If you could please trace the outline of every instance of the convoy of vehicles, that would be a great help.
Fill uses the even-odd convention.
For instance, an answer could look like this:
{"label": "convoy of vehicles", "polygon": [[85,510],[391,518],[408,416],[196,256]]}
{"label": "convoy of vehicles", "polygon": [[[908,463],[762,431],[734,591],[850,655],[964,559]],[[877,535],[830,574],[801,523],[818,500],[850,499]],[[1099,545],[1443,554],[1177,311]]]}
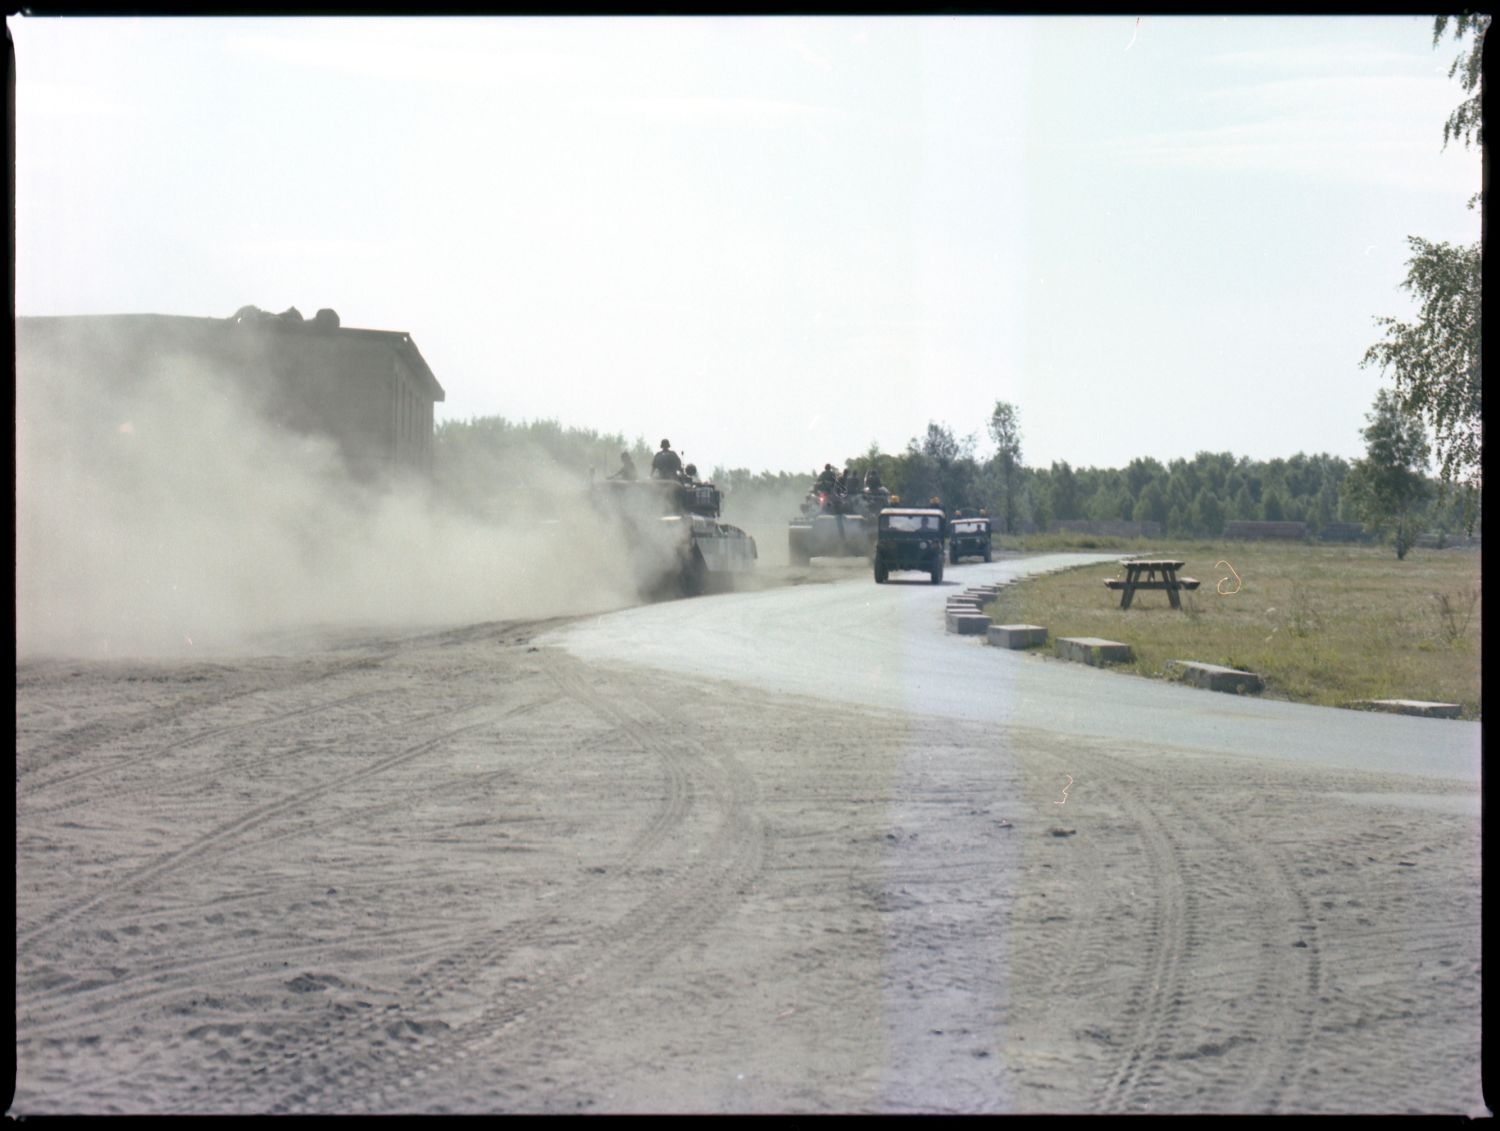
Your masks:
{"label": "convoy of vehicles", "polygon": [[[871,560],[876,583],[885,583],[895,571],[927,572],[933,585],[942,581],[945,563],[958,564],[964,557],[993,561],[991,521],[984,512],[966,509],[947,514],[936,499],[927,507],[904,507],[884,486],[848,493],[821,479],[809,492],[789,526],[789,551],[792,564],[804,565],[817,556],[866,556]],[[592,484],[595,505],[623,522],[643,594],[650,596],[694,595],[722,586],[736,575],[752,569],[758,557],[754,538],[738,527],[720,521],[722,494],[713,484],[698,482],[691,466],[687,474],[641,479],[615,477]]]}
{"label": "convoy of vehicles", "polygon": [[881,510],[877,522],[877,538],[873,555],[874,576],[876,583],[885,583],[893,571],[922,571],[928,573],[933,584],[941,582],[943,576],[948,519],[941,509],[892,507]]}

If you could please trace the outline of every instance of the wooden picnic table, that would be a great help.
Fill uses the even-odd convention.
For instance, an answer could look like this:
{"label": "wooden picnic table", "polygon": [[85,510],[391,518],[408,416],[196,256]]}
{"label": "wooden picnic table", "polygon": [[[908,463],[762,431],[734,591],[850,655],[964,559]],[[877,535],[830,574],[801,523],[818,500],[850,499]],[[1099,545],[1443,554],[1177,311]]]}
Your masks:
{"label": "wooden picnic table", "polygon": [[1126,560],[1122,562],[1126,572],[1125,579],[1114,578],[1106,580],[1106,587],[1122,590],[1121,609],[1130,609],[1136,590],[1166,590],[1172,607],[1181,610],[1180,590],[1195,590],[1200,584],[1197,579],[1185,577],[1179,578],[1176,573],[1185,565],[1184,561],[1160,560]]}

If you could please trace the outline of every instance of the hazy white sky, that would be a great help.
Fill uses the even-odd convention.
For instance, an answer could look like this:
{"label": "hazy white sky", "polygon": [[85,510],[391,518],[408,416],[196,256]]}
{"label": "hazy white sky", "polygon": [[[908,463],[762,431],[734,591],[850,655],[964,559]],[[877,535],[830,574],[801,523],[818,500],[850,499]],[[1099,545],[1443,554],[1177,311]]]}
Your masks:
{"label": "hazy white sky", "polygon": [[673,443],[702,466],[805,470],[878,446],[896,452],[932,419],[980,436],[997,398],[1019,406],[1026,463],[1120,466],[1138,454],[1168,459],[1209,448],[1262,459],[1321,450],[1352,457],[1381,375],[1358,366],[1379,314],[1405,315],[1405,236],[1468,242],[1478,238],[1479,154],[1442,142],[1442,122],[1464,93],[1448,73],[1457,45],[1431,46],[1431,18],[980,18],[12,19],[16,57],[16,304],[19,315],[140,312],[226,317],[242,306],[338,310],[344,325],[409,331],[448,393],[439,418],[547,419]]}

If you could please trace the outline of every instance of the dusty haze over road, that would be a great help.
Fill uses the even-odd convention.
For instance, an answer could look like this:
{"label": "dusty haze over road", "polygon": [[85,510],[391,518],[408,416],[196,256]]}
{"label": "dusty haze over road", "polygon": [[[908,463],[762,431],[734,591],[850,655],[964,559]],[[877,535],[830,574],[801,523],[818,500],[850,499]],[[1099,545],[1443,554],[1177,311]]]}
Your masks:
{"label": "dusty haze over road", "polygon": [[[629,571],[608,567],[625,557],[616,532],[599,520],[586,503],[587,468],[561,468],[521,450],[456,506],[413,483],[378,492],[348,482],[331,441],[267,424],[245,393],[244,380],[191,361],[158,358],[146,372],[94,380],[42,364],[23,350],[17,374],[17,646],[19,655],[180,656],[238,647],[260,631],[312,624],[376,623],[408,626],[528,617],[619,607],[636,599]],[[524,484],[505,473],[527,468]]]}

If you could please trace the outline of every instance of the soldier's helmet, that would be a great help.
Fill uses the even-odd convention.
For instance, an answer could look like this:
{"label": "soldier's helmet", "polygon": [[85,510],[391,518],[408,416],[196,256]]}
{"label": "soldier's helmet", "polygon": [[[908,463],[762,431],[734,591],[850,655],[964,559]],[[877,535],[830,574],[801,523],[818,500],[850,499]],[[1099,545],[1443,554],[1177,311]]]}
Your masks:
{"label": "soldier's helmet", "polygon": [[670,441],[667,439],[662,439],[660,445],[663,450],[670,448]]}

